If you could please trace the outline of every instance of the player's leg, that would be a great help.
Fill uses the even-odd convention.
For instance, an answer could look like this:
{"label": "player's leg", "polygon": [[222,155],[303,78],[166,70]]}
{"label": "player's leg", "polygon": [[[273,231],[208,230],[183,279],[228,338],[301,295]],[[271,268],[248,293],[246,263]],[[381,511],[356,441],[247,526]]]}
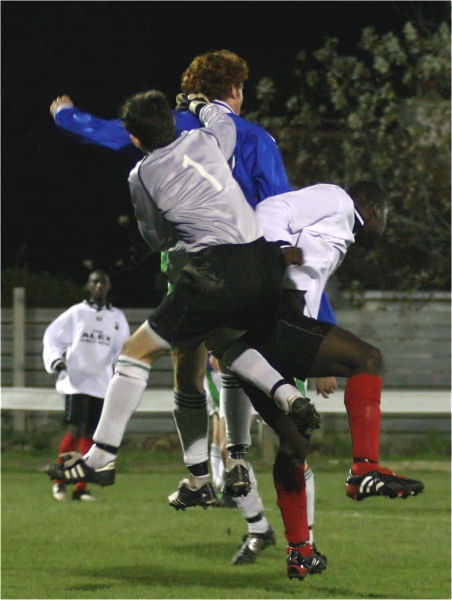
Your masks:
{"label": "player's leg", "polygon": [[353,499],[361,500],[369,496],[382,495],[393,497],[405,497],[418,494],[424,487],[420,481],[406,479],[379,465],[380,426],[381,418],[380,400],[383,382],[382,378],[383,360],[380,351],[347,331],[335,326],[325,337],[319,349],[311,369],[312,375],[331,375],[348,377],[344,396],[352,440],[353,463],[346,485],[346,494]]}
{"label": "player's leg", "polygon": [[224,419],[221,419],[217,411],[214,411],[211,416],[211,432],[210,455],[210,465],[212,476],[213,484],[218,495],[222,491],[224,479],[224,462],[221,450],[222,428],[225,428]]}
{"label": "player's leg", "polygon": [[222,492],[224,477],[224,463],[223,450],[225,435],[225,426],[224,417],[220,418],[220,396],[221,382],[220,373],[212,369],[207,369],[204,381],[204,386],[206,391],[207,403],[207,408],[210,420],[210,465],[214,487],[217,493]]}
{"label": "player's leg", "polygon": [[[278,415],[271,406],[269,410],[263,410],[261,414],[265,415],[266,422],[275,430],[279,437],[280,445],[273,468],[274,483],[277,494],[277,504],[280,509],[285,529],[285,535],[287,542],[286,554],[287,552],[286,569],[289,578],[304,579],[306,575],[320,574],[327,566],[327,558],[317,551],[311,542],[308,518],[308,501],[306,493],[306,482],[305,473],[306,455],[308,444],[307,439],[300,433],[299,428],[288,416],[283,414]],[[255,408],[259,409],[264,399],[256,390],[249,390]]]}
{"label": "player's leg", "polygon": [[[184,461],[190,472],[190,476],[192,487],[197,482],[198,488],[202,479],[196,481],[195,477],[201,477],[205,480],[208,473],[208,418],[206,410],[206,397],[204,387],[204,377],[207,359],[205,347],[201,344],[196,350],[183,350],[174,348],[172,354],[173,361],[174,383],[173,390],[175,407],[173,414],[183,453]],[[181,273],[189,258],[182,244],[178,244],[169,250],[161,253],[161,269],[168,279],[168,294],[172,293]],[[191,495],[189,488],[185,489],[185,479],[179,483],[179,488],[169,496],[170,504],[174,501],[179,504],[180,498],[179,489],[183,486],[185,495],[190,496],[191,502],[195,502],[196,497],[203,504],[206,498],[195,490]],[[210,502],[213,498],[207,498]]]}
{"label": "player's leg", "polygon": [[225,435],[226,459],[224,485],[224,494],[229,498],[246,495],[252,487],[247,467],[247,451],[252,442],[250,433],[252,406],[249,400],[235,375],[222,366],[220,400],[221,411],[225,419],[226,430]]}
{"label": "player's leg", "polygon": [[246,520],[248,529],[237,552],[233,555],[232,562],[235,565],[241,565],[254,563],[258,555],[266,548],[276,543],[274,530],[263,513],[264,507],[262,500],[259,494],[257,480],[252,466],[247,460],[247,468],[251,485],[250,490],[246,496],[236,497],[232,499]]}
{"label": "player's leg", "polygon": [[[93,435],[99,421],[102,411],[104,399],[90,396],[85,396],[84,404],[83,421],[80,425],[80,443],[79,450],[82,456],[86,454],[93,444]],[[73,500],[88,502],[96,501],[96,498],[87,487],[87,482],[77,482],[72,497]]]}
{"label": "player's leg", "polygon": [[279,436],[280,446],[273,470],[275,487],[277,492],[277,504],[280,509],[285,528],[285,533],[287,541],[287,563],[286,567],[288,576],[303,579],[306,575],[319,573],[326,568],[326,557],[317,552],[310,543],[307,509],[306,486],[304,472],[304,467],[308,446],[308,440],[299,432],[299,426],[289,416],[285,414],[259,390],[242,381],[243,386],[255,408],[266,422]]}
{"label": "player's leg", "polygon": [[169,345],[145,322],[129,339],[125,344],[115,367],[115,373],[109,383],[100,419],[93,437],[94,443],[83,459],[76,456],[62,465],[49,465],[46,470],[50,477],[55,474],[69,483],[74,483],[80,481],[91,481],[103,486],[114,484],[116,456],[124,434],[126,426],[139,403],[146,387],[152,363],[169,350]]}
{"label": "player's leg", "polygon": [[[77,419],[77,414],[74,414],[73,399],[73,395],[65,395],[65,411],[64,422],[68,424],[66,432],[60,444],[58,452],[58,464],[62,465],[64,461],[63,456],[68,453],[76,451],[78,449],[80,440],[79,428],[74,419]],[[52,491],[53,497],[58,501],[65,501],[68,497],[65,483],[63,479],[56,478],[53,480]]]}
{"label": "player's leg", "polygon": [[229,369],[238,377],[252,384],[265,393],[268,397],[272,398],[283,411],[288,413],[293,411],[298,402],[302,397],[298,389],[277,371],[258,350],[248,345],[243,339],[227,340],[228,331],[224,338],[222,334],[210,337],[207,343],[213,354],[223,362],[225,366]]}
{"label": "player's leg", "polygon": [[[310,539],[310,543],[315,549],[314,538],[315,505],[315,484],[314,473],[306,460],[304,473],[305,475],[306,492],[307,504],[307,514]],[[307,379],[303,381],[296,379],[296,385],[304,397],[307,395],[308,383]]]}
{"label": "player's leg", "polygon": [[184,461],[189,471],[189,476],[181,480],[177,490],[168,496],[169,504],[178,510],[193,506],[200,505],[205,507],[219,503],[210,481],[208,462],[209,458],[208,445],[208,416],[204,386],[204,378],[207,362],[207,351],[203,343],[194,350],[183,350],[177,349],[173,350],[175,408],[173,413],[183,452]]}
{"label": "player's leg", "polygon": [[[273,529],[263,513],[264,508],[262,500],[259,494],[257,481],[252,466],[247,459],[247,451],[251,443],[250,429],[256,414],[248,398],[236,378],[229,373],[221,373],[222,385],[220,395],[220,414],[225,415],[225,438],[224,442],[227,448],[224,492],[225,496],[230,498],[240,510],[247,522],[248,533],[244,537],[238,550],[234,555],[231,562],[235,565],[241,565],[255,562],[258,554],[267,547],[275,544],[275,534]],[[244,482],[246,482],[246,495],[237,495],[240,490],[244,491]]]}

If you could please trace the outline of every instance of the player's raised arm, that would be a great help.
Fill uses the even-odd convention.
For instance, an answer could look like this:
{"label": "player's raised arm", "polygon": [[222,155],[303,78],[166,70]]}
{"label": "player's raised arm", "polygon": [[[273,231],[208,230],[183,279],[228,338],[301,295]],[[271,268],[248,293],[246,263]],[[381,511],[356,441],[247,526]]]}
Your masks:
{"label": "player's raised arm", "polygon": [[80,141],[102,146],[117,151],[129,146],[133,147],[129,134],[124,128],[119,119],[109,120],[96,117],[88,113],[83,112],[74,106],[72,99],[67,95],[63,94],[52,101],[50,108],[50,112],[57,126],[64,131],[76,136]]}

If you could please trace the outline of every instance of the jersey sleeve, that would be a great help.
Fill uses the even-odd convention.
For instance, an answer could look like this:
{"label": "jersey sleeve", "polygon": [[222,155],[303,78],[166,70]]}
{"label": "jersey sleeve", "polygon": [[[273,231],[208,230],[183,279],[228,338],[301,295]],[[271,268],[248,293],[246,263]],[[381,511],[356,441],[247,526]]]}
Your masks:
{"label": "jersey sleeve", "polygon": [[58,359],[63,360],[63,356],[67,349],[72,344],[73,325],[72,314],[72,310],[70,309],[63,313],[48,326],[44,334],[43,341],[43,360],[46,371],[50,374],[55,373],[53,366]]}
{"label": "jersey sleeve", "polygon": [[228,161],[233,153],[235,148],[237,136],[236,127],[234,122],[223,110],[213,103],[209,103],[202,108],[199,114],[199,118],[201,122],[205,127],[208,132],[214,135],[223,154]]}
{"label": "jersey sleeve", "polygon": [[295,246],[295,240],[290,229],[290,225],[292,221],[292,214],[291,205],[284,196],[276,196],[263,201],[256,206],[256,212],[265,237],[269,241],[282,241]]}
{"label": "jersey sleeve", "polygon": [[54,119],[56,124],[60,129],[77,137],[80,141],[106,147],[118,151],[128,146],[133,147],[129,134],[124,128],[119,119],[111,120],[98,118],[88,113],[83,112],[75,107],[67,107],[60,110],[55,114]]}

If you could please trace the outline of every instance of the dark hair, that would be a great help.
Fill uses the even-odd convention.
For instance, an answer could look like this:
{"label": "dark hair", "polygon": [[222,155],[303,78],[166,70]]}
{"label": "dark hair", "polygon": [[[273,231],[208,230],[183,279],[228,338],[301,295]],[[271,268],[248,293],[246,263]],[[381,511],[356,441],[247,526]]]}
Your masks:
{"label": "dark hair", "polygon": [[181,84],[181,90],[186,93],[195,92],[201,92],[207,96],[210,100],[227,98],[233,86],[238,87],[248,79],[248,67],[246,62],[235,53],[228,50],[220,50],[216,51],[210,51],[200,55],[196,56],[182,75]]}
{"label": "dark hair", "polygon": [[151,151],[155,149],[166,145],[172,142],[176,136],[173,113],[167,99],[163,93],[157,90],[149,90],[149,91],[138,93],[127,99],[121,108],[120,113],[120,118],[126,130],[139,139],[142,147],[146,151]]}
{"label": "dark hair", "polygon": [[369,181],[358,181],[351,186],[348,193],[358,206],[361,205],[365,206],[371,204],[379,206],[383,208],[389,203],[386,195],[382,189],[375,182]]}

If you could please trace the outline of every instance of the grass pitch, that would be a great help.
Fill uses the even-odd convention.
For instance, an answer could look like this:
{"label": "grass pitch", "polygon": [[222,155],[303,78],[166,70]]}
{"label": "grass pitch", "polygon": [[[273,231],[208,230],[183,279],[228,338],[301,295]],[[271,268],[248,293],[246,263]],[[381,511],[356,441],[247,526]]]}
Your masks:
{"label": "grass pitch", "polygon": [[90,487],[99,500],[94,503],[53,501],[48,477],[36,471],[50,456],[25,458],[7,453],[3,459],[2,494],[2,598],[228,598],[311,598],[450,598],[450,476],[447,463],[387,464],[405,475],[422,479],[427,487],[422,495],[408,500],[373,498],[355,504],[344,495],[344,484],[349,462],[314,458],[311,462],[316,478],[316,541],[321,551],[328,556],[328,569],[321,575],[309,576],[302,582],[287,579],[285,572],[285,540],[269,469],[257,473],[267,517],[277,533],[277,545],[264,550],[254,565],[233,566],[230,561],[246,530],[246,523],[237,509],[191,509],[178,513],[167,505],[167,495],[175,489],[183,471],[179,463],[131,462],[125,457],[120,460],[116,484],[106,489]]}

